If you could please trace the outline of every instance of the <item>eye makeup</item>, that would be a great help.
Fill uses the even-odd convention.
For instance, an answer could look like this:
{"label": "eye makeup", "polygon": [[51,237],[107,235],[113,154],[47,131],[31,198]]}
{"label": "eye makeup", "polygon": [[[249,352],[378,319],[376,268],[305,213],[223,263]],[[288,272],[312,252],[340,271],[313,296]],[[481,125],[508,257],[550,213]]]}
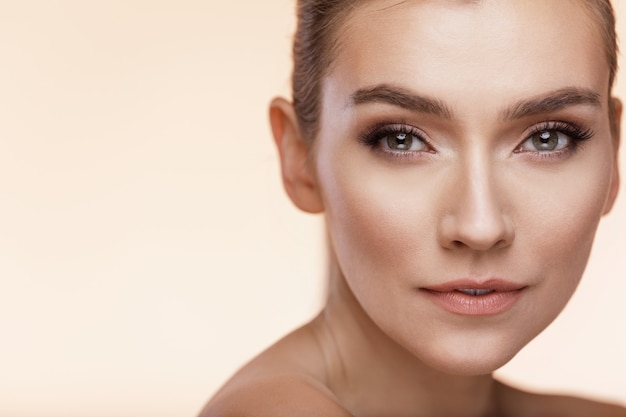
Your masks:
{"label": "eye makeup", "polygon": [[360,143],[376,152],[384,157],[396,158],[402,160],[413,160],[420,157],[429,156],[436,153],[434,149],[427,139],[425,134],[422,130],[415,127],[404,122],[398,123],[380,123],[376,124],[359,135],[358,139]]}
{"label": "eye makeup", "polygon": [[[588,140],[592,138],[595,134],[593,130],[578,123],[555,120],[549,120],[536,124],[528,129],[521,135],[524,139],[514,148],[513,154],[521,154],[525,157],[547,159],[562,159],[572,155]],[[375,124],[358,135],[358,141],[382,157],[391,158],[402,161],[417,161],[425,157],[430,157],[437,152],[425,133],[420,129],[403,121],[395,123],[382,122]]]}
{"label": "eye makeup", "polygon": [[561,159],[566,158],[574,154],[587,141],[593,137],[595,133],[592,129],[576,123],[560,121],[545,121],[530,128],[530,131],[514,151],[517,154],[525,154],[533,158],[538,157],[542,159]]}

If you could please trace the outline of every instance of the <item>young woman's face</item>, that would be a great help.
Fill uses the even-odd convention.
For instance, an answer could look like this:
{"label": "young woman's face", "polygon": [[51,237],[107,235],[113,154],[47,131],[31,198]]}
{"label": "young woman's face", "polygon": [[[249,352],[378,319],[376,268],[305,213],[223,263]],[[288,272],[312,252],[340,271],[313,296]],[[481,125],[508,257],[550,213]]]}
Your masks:
{"label": "young woman's face", "polygon": [[336,60],[324,85],[320,132],[313,148],[316,173],[335,256],[351,290],[368,315],[390,337],[432,367],[458,374],[489,373],[506,362],[555,318],[572,295],[583,272],[599,219],[611,206],[617,181],[608,112],[608,68],[596,24],[578,1],[483,1],[475,4],[459,1],[410,1],[384,0],[365,3],[354,11],[341,28]]}

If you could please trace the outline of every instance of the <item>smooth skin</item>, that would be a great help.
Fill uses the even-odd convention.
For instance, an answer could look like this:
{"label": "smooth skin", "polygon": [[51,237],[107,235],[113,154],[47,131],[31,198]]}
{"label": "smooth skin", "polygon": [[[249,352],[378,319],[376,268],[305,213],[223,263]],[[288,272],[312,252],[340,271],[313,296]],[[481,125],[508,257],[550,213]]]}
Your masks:
{"label": "smooth skin", "polygon": [[[281,340],[240,370],[208,404],[201,416],[387,416],[391,417],[580,416],[626,416],[626,408],[583,399],[525,393],[496,381],[491,375],[556,318],[572,295],[584,270],[599,220],[611,209],[619,187],[617,156],[621,103],[608,95],[609,72],[597,26],[579,0],[461,1],[411,1],[384,0],[364,3],[353,11],[341,27],[338,54],[324,83],[319,134],[312,141],[302,138],[291,104],[283,99],[273,100],[269,115],[280,156],[284,185],[292,201],[305,212],[324,213],[329,237],[329,293],[326,307],[316,319]],[[423,289],[462,278],[482,282],[496,277],[525,287],[513,306],[500,314],[474,316],[451,313],[432,301]],[[542,135],[559,139],[554,149],[542,149],[538,140]]]}

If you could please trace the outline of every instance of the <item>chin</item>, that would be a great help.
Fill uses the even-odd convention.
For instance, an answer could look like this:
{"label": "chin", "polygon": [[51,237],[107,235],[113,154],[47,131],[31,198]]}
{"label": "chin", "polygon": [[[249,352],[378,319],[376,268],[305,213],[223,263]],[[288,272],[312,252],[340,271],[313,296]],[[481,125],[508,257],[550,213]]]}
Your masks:
{"label": "chin", "polygon": [[490,374],[506,364],[514,357],[517,351],[511,353],[503,354],[473,356],[465,355],[446,356],[436,360],[430,364],[431,367],[441,372],[452,375],[463,376],[474,376]]}
{"label": "chin", "polygon": [[450,375],[467,376],[473,376],[490,374],[508,363],[532,338],[521,338],[519,334],[514,337],[502,334],[482,334],[478,333],[470,336],[443,337],[439,340],[431,339],[427,345],[413,348],[411,353],[425,364],[433,369]]}

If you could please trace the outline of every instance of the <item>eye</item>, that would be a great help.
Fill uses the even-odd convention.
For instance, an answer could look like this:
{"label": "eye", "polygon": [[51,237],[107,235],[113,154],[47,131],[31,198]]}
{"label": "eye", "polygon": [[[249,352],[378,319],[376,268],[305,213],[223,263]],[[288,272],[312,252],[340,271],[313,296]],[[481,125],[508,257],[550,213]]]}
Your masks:
{"label": "eye", "polygon": [[523,142],[519,149],[522,151],[531,151],[548,152],[563,149],[570,145],[572,139],[567,135],[565,133],[554,130],[544,130],[532,134],[527,140]]}
{"label": "eye", "polygon": [[402,152],[407,152],[422,151],[427,148],[425,142],[415,135],[403,132],[399,132],[395,133],[389,133],[381,139],[381,145],[391,151]]}
{"label": "eye", "polygon": [[418,159],[434,152],[433,149],[425,138],[425,134],[420,129],[404,123],[382,123],[374,126],[359,135],[359,141],[383,157],[391,157],[412,160]]}
{"label": "eye", "polygon": [[517,153],[528,153],[541,154],[545,156],[552,155],[558,155],[563,156],[575,152],[580,145],[585,141],[591,138],[594,134],[592,130],[575,124],[564,122],[557,121],[553,122],[546,122],[538,126],[534,127],[530,134],[518,147],[515,151]]}

